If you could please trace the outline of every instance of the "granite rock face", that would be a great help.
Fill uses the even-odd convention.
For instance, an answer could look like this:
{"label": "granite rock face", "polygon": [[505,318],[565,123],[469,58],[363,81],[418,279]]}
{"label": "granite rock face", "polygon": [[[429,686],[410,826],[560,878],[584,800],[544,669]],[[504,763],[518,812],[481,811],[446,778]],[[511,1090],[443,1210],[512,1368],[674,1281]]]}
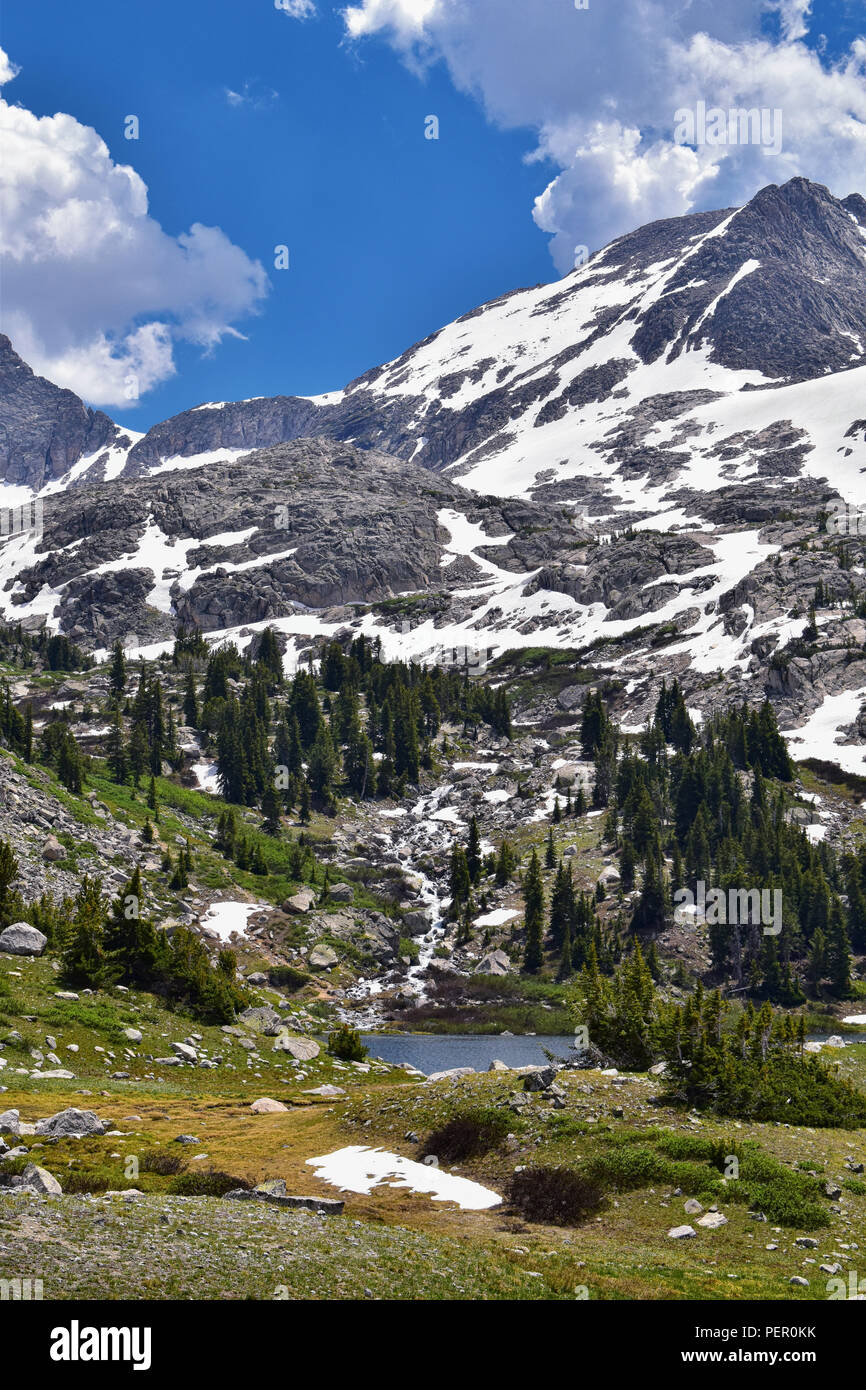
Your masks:
{"label": "granite rock face", "polygon": [[309,609],[324,610],[391,601],[401,594],[447,589],[449,579],[461,584],[460,572],[444,573],[441,565],[449,537],[438,521],[441,509],[454,509],[479,523],[492,541],[498,567],[518,573],[539,563],[552,547],[573,548],[578,539],[572,520],[554,505],[476,497],[458,485],[390,456],[314,438],[275,446],[230,463],[213,463],[202,473],[181,472],[83,487],[46,502],[43,537],[33,566],[15,570],[9,616],[48,588],[57,594],[56,612],[64,631],[86,645],[104,646],[132,631],[142,643],[172,636],[178,620],[207,632],[265,622]]}
{"label": "granite rock face", "polygon": [[83,459],[93,455],[95,462],[112,447],[128,450],[134,441],[104,413],[90,409],[70,390],[62,389],[34,372],[15,352],[8,337],[0,334],[0,482],[25,486],[37,492],[46,484],[61,478]]}

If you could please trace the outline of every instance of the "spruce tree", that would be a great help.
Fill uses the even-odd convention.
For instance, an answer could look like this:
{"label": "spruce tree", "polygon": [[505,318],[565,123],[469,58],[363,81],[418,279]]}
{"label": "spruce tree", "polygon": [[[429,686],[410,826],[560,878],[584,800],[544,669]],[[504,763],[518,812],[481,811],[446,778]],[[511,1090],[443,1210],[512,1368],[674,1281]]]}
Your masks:
{"label": "spruce tree", "polygon": [[187,672],[183,705],[184,717],[185,724],[189,727],[198,728],[200,720],[200,711],[197,697],[194,672],[190,666]]}
{"label": "spruce tree", "polygon": [[544,898],[542,874],[537,852],[533,850],[524,882],[524,924],[526,937],[524,957],[524,969],[530,973],[537,973],[543,962],[543,938]]}
{"label": "spruce tree", "polygon": [[844,998],[851,993],[851,951],[841,913],[837,908],[832,915],[827,940],[827,972],[832,992],[839,998]]}
{"label": "spruce tree", "polygon": [[454,919],[458,919],[462,908],[469,900],[471,893],[471,881],[466,852],[459,844],[455,843],[452,848],[449,879],[449,885],[451,900],[450,914]]}
{"label": "spruce tree", "polygon": [[469,833],[466,854],[467,866],[471,883],[476,884],[480,878],[482,867],[481,842],[477,819],[474,814],[470,819]]}
{"label": "spruce tree", "polygon": [[107,761],[109,769],[115,782],[119,785],[123,785],[126,781],[128,769],[126,748],[124,737],[123,725],[119,709],[115,707],[106,747]]}
{"label": "spruce tree", "polygon": [[545,869],[550,870],[556,867],[556,854],[552,828],[549,828],[545,851]]}
{"label": "spruce tree", "polygon": [[267,834],[276,837],[280,835],[282,808],[282,800],[272,782],[266,789],[262,802],[262,811],[264,818],[263,828]]}
{"label": "spruce tree", "polygon": [[71,927],[61,954],[61,977],[64,983],[79,987],[99,988],[104,979],[106,963],[105,947],[104,914],[101,893],[101,880],[85,876],[82,880],[76,896]]}
{"label": "spruce tree", "polygon": [[117,703],[121,700],[125,691],[127,678],[126,663],[122,644],[119,639],[114,642],[109,678],[109,688],[112,699]]}

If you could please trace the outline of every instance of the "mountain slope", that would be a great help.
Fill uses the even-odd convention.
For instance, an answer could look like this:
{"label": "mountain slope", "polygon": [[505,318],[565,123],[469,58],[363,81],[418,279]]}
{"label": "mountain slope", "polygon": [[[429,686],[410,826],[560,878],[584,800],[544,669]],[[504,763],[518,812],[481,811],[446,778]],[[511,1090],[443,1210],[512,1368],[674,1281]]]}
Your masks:
{"label": "mountain slope", "polygon": [[386,452],[435,471],[448,469],[478,491],[520,496],[545,488],[601,517],[660,510],[678,485],[699,493],[721,482],[799,476],[825,477],[846,497],[858,501],[860,470],[866,466],[866,445],[854,403],[866,383],[866,201],[857,194],[839,202],[820,186],[799,178],[762,190],[745,207],[657,222],[619,239],[560,282],[510,294],[472,311],[339,391],[312,398],[286,396],[199,405],[126,442],[110,421],[33,374],[0,342],[0,418],[16,449],[0,461],[0,478],[39,490],[47,482],[135,476],[195,467],[302,437],[327,437]]}
{"label": "mountain slope", "polygon": [[[64,630],[99,651],[122,635],[130,646],[158,650],[179,620],[245,644],[270,623],[282,633],[289,668],[312,640],[353,629],[381,637],[386,653],[437,662],[456,650],[476,661],[513,649],[544,646],[592,653],[593,668],[623,686],[622,717],[634,726],[645,721],[660,675],[676,675],[700,712],[741,697],[774,699],[785,727],[803,732],[802,752],[833,749],[837,728],[857,751],[838,755],[860,769],[860,705],[866,693],[866,557],[855,534],[842,549],[823,521],[841,499],[865,501],[866,418],[866,201],[857,194],[839,202],[822,187],[796,179],[761,191],[746,207],[658,222],[621,238],[560,282],[507,295],[470,313],[339,391],[315,398],[281,397],[199,406],[157,426],[135,441],[15,360],[0,415],[23,445],[4,475],[45,492],[46,536],[17,536],[0,547],[0,617]],[[71,483],[61,505],[51,493]]]}
{"label": "mountain slope", "polygon": [[[798,179],[762,190],[746,207],[658,222],[621,238],[562,281],[505,296],[473,311],[341,390],[314,398],[281,397],[201,406],[154,427],[128,452],[127,474],[203,464],[223,450],[231,455],[304,436],[322,435],[385,451],[437,471],[449,469],[477,490],[515,496],[550,487],[598,516],[658,509],[677,484],[696,490],[750,476],[825,476],[847,496],[856,499],[860,468],[866,465],[862,433],[849,435],[859,417],[851,402],[866,382],[866,203],[857,194],[841,203],[820,186]],[[737,436],[718,457],[719,429]]]}

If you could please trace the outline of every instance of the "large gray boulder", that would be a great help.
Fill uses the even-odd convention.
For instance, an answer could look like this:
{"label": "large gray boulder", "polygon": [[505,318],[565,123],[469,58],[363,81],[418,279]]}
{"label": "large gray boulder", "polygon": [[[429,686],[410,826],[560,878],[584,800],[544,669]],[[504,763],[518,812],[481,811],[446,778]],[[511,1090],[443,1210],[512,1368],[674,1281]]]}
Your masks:
{"label": "large gray boulder", "polygon": [[304,1037],[293,1036],[286,1033],[279,1036],[274,1044],[274,1051],[286,1052],[299,1061],[311,1061],[319,1055],[320,1045],[312,1039]]}
{"label": "large gray boulder", "polygon": [[285,1112],[289,1109],[285,1104],[268,1097],[261,1097],[253,1102],[250,1106],[251,1113],[256,1114],[265,1114]]}
{"label": "large gray boulder", "polygon": [[353,901],[354,893],[350,884],[346,882],[341,882],[333,884],[329,888],[329,897],[332,902],[337,903],[350,903]]}
{"label": "large gray boulder", "polygon": [[507,975],[511,969],[511,961],[505,952],[501,950],[494,950],[481,958],[475,968],[477,973],[498,976]]}
{"label": "large gray boulder", "polygon": [[301,915],[308,912],[315,904],[315,895],[310,889],[302,889],[282,902],[282,910],[291,915]]}
{"label": "large gray boulder", "polygon": [[414,910],[404,914],[403,921],[404,926],[411,936],[415,937],[427,935],[431,928],[431,919],[429,914],[422,910]]}
{"label": "large gray boulder", "polygon": [[310,966],[314,969],[325,969],[334,966],[337,962],[338,958],[336,953],[331,947],[323,943],[319,943],[311,952],[308,959]]}
{"label": "large gray boulder", "polygon": [[267,1036],[277,1036],[281,1031],[283,1026],[278,1013],[269,1005],[249,1007],[239,1015],[242,1023],[256,1033],[261,1033]]}
{"label": "large gray boulder", "polygon": [[22,922],[16,922],[5,928],[0,934],[0,952],[16,955],[40,956],[47,944],[47,937],[40,931],[28,923]]}
{"label": "large gray boulder", "polygon": [[49,1135],[57,1137],[70,1137],[101,1136],[106,1132],[107,1126],[93,1111],[85,1111],[71,1107],[48,1118],[37,1121],[35,1132],[40,1135]]}
{"label": "large gray boulder", "polygon": [[0,1113],[0,1135],[8,1135],[16,1138],[20,1137],[21,1132],[19,1111],[16,1109],[11,1109]]}
{"label": "large gray boulder", "polygon": [[31,1162],[26,1165],[21,1175],[27,1186],[40,1193],[48,1195],[62,1195],[62,1187],[55,1177],[46,1170]]}

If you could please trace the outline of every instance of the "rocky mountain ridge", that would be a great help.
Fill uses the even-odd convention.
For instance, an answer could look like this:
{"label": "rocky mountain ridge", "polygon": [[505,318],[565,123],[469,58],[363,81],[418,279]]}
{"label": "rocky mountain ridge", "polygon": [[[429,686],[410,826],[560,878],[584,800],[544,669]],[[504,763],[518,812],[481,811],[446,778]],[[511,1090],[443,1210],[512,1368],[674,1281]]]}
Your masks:
{"label": "rocky mountain ridge", "polygon": [[158,654],[180,621],[245,646],[268,624],[279,632],[290,671],[312,642],[351,631],[379,636],[388,655],[479,666],[505,651],[539,646],[573,651],[624,688],[623,720],[644,723],[658,676],[678,675],[692,708],[704,714],[732,699],[773,700],[787,729],[802,732],[802,755],[837,755],[852,770],[866,770],[859,743],[866,675],[860,657],[866,566],[857,527],[842,537],[826,521],[845,502],[859,508],[866,468],[866,411],[857,401],[866,381],[866,201],[857,194],[840,201],[820,186],[798,179],[762,190],[746,207],[654,223],[618,240],[557,284],[517,291],[471,312],[340,391],[316,398],[283,397],[197,406],[135,438],[34,374],[0,342],[0,416],[18,444],[5,462],[5,489],[42,491],[45,535],[19,534],[0,544],[0,617],[50,627],[101,653],[119,636],[130,650]]}

